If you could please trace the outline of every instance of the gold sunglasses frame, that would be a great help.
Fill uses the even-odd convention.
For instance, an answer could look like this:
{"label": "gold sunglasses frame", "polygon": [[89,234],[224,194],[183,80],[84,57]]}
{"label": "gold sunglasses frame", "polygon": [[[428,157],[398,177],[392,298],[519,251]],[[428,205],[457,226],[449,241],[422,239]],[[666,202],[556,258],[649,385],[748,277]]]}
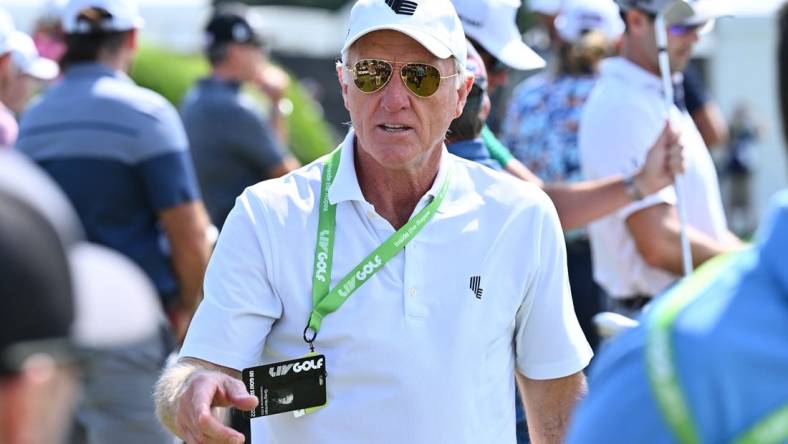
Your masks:
{"label": "gold sunglasses frame", "polygon": [[[443,80],[455,77],[460,74],[456,72],[455,73],[447,76],[440,76],[441,72],[438,67],[429,63],[421,62],[396,62],[383,59],[369,58],[357,60],[353,65],[345,65],[345,68],[353,75],[354,85],[359,91],[365,94],[373,94],[381,91],[384,89],[394,76],[395,67],[400,65],[399,73],[399,77],[402,81],[404,86],[410,93],[419,98],[428,98],[436,94],[440,87]],[[408,65],[414,65],[412,64],[425,65],[434,68],[439,74],[438,78],[439,80],[438,86],[432,94],[425,96],[419,95],[409,88],[402,73],[402,68]],[[355,82],[357,75],[355,65],[364,61],[375,61],[388,63],[391,67],[392,74],[388,78],[378,89],[370,92],[363,91]]]}

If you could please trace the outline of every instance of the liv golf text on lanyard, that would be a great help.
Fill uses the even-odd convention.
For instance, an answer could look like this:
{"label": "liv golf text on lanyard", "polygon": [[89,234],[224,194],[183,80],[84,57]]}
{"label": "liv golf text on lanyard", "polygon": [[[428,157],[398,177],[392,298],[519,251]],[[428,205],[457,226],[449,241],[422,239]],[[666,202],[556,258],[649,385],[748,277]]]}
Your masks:
{"label": "liv golf text on lanyard", "polygon": [[336,150],[328,158],[323,168],[320,197],[317,242],[315,251],[312,294],[313,308],[304,332],[304,339],[309,345],[311,352],[302,358],[243,369],[242,378],[249,393],[257,397],[259,405],[246,415],[250,419],[292,411],[298,417],[317,410],[327,403],[326,382],[326,361],[325,356],[314,353],[314,341],[325,316],[335,311],[365,282],[403,249],[433,217],[446,196],[451,170],[447,173],[434,200],[420,211],[341,279],[335,287],[329,291],[336,224],[336,206],[329,203],[328,190],[335,177],[340,157],[340,150]]}
{"label": "liv golf text on lanyard", "polygon": [[310,349],[314,351],[314,340],[325,316],[335,311],[362,285],[405,247],[433,217],[446,196],[451,174],[449,168],[434,200],[421,210],[382,244],[373,251],[337,283],[333,289],[329,290],[332,267],[332,263],[336,225],[336,205],[329,203],[328,190],[335,177],[340,157],[340,149],[331,154],[323,169],[320,198],[319,216],[313,273],[313,282],[312,293],[313,309],[304,332],[304,340],[310,345]]}

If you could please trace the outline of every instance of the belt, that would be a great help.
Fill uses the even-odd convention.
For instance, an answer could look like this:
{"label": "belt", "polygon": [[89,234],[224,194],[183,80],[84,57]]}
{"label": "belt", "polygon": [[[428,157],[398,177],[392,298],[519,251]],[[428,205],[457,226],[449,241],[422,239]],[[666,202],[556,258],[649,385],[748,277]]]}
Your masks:
{"label": "belt", "polygon": [[648,295],[635,295],[630,297],[622,298],[614,298],[615,304],[627,310],[632,310],[632,311],[641,309],[652,300],[652,296]]}

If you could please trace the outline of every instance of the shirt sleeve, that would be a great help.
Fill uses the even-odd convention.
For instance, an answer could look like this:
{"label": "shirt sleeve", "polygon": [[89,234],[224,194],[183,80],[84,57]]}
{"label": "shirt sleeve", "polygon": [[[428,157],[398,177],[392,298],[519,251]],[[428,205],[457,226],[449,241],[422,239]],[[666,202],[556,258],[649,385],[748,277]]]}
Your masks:
{"label": "shirt sleeve", "polygon": [[[641,106],[637,103],[621,99],[597,97],[589,101],[583,113],[580,124],[579,147],[582,168],[585,176],[588,180],[600,179],[616,175],[628,176],[636,172],[644,163],[649,150],[660,134],[667,118],[655,111],[653,107]],[[673,205],[677,201],[674,186],[669,186],[659,191],[629,205],[617,211],[618,217],[625,219],[636,212],[654,205],[665,203]],[[627,115],[626,123],[621,122],[621,115]]]}
{"label": "shirt sleeve", "polygon": [[482,137],[485,147],[488,149],[490,156],[504,168],[514,159],[514,157],[507,147],[502,144],[495,136],[491,130],[485,125],[482,130]]}
{"label": "shirt sleeve", "polygon": [[592,351],[580,327],[574,311],[567,272],[565,244],[556,211],[545,195],[544,210],[534,223],[537,235],[534,240],[539,261],[537,269],[527,288],[521,305],[516,315],[515,334],[515,347],[517,367],[522,374],[531,379],[552,379],[571,375],[586,367],[592,356]]}
{"label": "shirt sleeve", "polygon": [[141,147],[141,157],[136,165],[136,169],[141,180],[147,196],[156,211],[160,211],[184,203],[200,199],[200,193],[193,164],[190,156],[188,142],[182,122],[177,112],[169,103],[165,102],[150,119],[154,122],[142,134],[140,141]]}
{"label": "shirt sleeve", "polygon": [[278,140],[269,124],[260,113],[250,109],[246,106],[241,106],[232,115],[232,126],[234,130],[228,134],[231,144],[248,163],[258,168],[262,177],[267,177],[271,168],[282,163],[285,156],[285,151]]}
{"label": "shirt sleeve", "polygon": [[198,358],[220,365],[239,370],[258,364],[261,359],[265,341],[274,322],[282,316],[283,304],[272,288],[268,262],[272,255],[266,237],[265,218],[260,207],[253,203],[254,198],[247,191],[237,199],[236,204],[226,220],[206,272],[204,287],[204,297],[192,321],[180,355]]}

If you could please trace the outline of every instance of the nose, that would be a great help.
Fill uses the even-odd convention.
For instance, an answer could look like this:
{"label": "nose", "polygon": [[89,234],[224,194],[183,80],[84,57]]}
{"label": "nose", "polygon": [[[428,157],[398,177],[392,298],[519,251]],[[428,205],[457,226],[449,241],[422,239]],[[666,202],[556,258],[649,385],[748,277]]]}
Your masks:
{"label": "nose", "polygon": [[393,112],[408,108],[410,106],[411,94],[407,89],[398,72],[392,73],[392,77],[384,88],[380,91],[381,97],[381,105],[386,111]]}

